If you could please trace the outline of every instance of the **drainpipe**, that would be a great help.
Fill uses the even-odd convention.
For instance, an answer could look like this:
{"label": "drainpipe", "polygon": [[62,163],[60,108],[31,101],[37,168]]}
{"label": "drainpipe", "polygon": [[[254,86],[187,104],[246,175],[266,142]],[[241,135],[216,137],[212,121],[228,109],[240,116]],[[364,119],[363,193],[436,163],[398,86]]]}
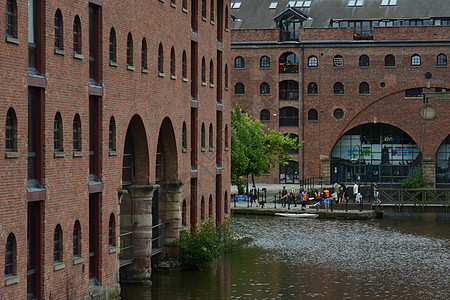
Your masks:
{"label": "drainpipe", "polygon": [[[305,128],[304,130],[305,122],[305,112],[304,99],[305,101],[304,93],[305,89],[304,88],[305,75],[304,74],[305,69],[304,62],[304,45],[302,42],[301,46],[302,58],[302,79],[301,77],[302,83],[301,82],[302,88],[302,136],[302,141],[304,141],[305,137]],[[304,144],[302,147],[302,182],[304,179],[304,161],[305,163],[304,156],[304,152],[305,154],[304,148]]]}

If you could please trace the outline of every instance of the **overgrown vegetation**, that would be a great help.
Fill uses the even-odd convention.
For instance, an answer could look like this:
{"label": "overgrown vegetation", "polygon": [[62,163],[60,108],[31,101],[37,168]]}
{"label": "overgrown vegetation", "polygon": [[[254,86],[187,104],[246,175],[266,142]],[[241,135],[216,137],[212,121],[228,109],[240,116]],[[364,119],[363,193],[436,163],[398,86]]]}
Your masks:
{"label": "overgrown vegetation", "polygon": [[418,188],[422,188],[426,186],[425,181],[425,180],[422,168],[418,165],[413,171],[413,172],[412,176],[409,176],[402,180],[400,182],[403,188],[412,188],[410,189]]}
{"label": "overgrown vegetation", "polygon": [[175,244],[180,247],[181,252],[180,253],[179,260],[184,267],[192,267],[202,270],[210,268],[213,262],[225,252],[230,251],[238,245],[238,238],[230,231],[230,220],[226,221],[221,224],[216,225],[215,220],[211,218],[208,220],[202,220],[201,225],[194,229],[190,230],[182,230],[179,238],[174,241]]}

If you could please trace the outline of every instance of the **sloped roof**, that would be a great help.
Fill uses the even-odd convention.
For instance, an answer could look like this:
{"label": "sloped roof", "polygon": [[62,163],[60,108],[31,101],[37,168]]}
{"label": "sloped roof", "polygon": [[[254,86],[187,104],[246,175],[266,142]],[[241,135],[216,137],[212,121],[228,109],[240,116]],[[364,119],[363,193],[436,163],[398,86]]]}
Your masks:
{"label": "sloped roof", "polygon": [[297,10],[293,8],[289,7],[283,11],[274,18],[274,21],[277,22],[289,16],[295,15],[296,16],[301,20],[306,20],[308,17],[303,14]]}
{"label": "sloped roof", "polygon": [[[312,0],[310,8],[295,7],[295,10],[304,15],[312,18],[311,27],[318,28],[328,27],[331,19],[361,20],[398,19],[402,19],[440,17],[450,17],[450,0],[397,0],[397,5],[393,6],[381,6],[382,0],[364,0],[363,7],[348,7],[349,0]],[[288,8],[289,0],[232,0],[232,2],[243,2],[239,9],[231,9],[231,13],[242,21],[234,22],[233,29],[267,29],[276,28],[276,23],[273,19],[281,14]],[[278,2],[276,9],[269,9],[271,2]]]}

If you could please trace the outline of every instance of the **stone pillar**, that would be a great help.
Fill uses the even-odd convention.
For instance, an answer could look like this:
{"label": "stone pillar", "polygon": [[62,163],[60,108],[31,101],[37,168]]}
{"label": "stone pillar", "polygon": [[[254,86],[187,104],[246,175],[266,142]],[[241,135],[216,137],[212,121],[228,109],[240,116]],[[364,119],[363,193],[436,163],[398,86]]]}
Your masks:
{"label": "stone pillar", "polygon": [[163,212],[164,219],[162,221],[164,224],[164,232],[163,247],[166,252],[171,256],[178,256],[178,248],[174,246],[173,241],[174,240],[179,237],[182,226],[181,223],[182,213],[181,209],[182,195],[182,188],[185,182],[179,181],[171,181],[169,182],[162,182],[161,184],[160,193],[164,202],[162,202],[160,207]]}
{"label": "stone pillar", "polygon": [[131,264],[121,268],[121,279],[128,281],[146,281],[150,280],[151,270],[152,219],[152,201],[154,191],[158,189],[160,185],[133,185],[126,187],[129,193],[122,198],[120,219],[121,229],[121,233],[128,232],[132,232],[132,240],[133,248],[129,250],[125,250],[126,256],[121,253],[121,260],[126,259],[133,259]]}
{"label": "stone pillar", "polygon": [[331,166],[331,161],[329,157],[330,156],[320,155],[320,157],[322,172],[323,183],[326,185],[330,184],[331,176],[330,178]]}
{"label": "stone pillar", "polygon": [[424,178],[425,183],[430,187],[435,187],[436,181],[436,159],[434,155],[424,155],[422,161],[422,167]]}

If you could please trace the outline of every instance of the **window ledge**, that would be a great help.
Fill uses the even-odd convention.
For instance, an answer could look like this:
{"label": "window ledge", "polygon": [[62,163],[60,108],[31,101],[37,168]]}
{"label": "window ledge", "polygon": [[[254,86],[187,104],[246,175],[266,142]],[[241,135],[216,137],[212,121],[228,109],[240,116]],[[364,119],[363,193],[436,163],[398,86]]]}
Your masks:
{"label": "window ledge", "polygon": [[203,146],[201,149],[201,152],[205,152],[206,150],[205,146],[204,148]]}
{"label": "window ledge", "polygon": [[234,67],[234,69],[241,70],[245,69],[245,67]]}
{"label": "window ledge", "polygon": [[308,66],[307,69],[312,70],[319,69],[318,66]]}
{"label": "window ledge", "polygon": [[18,45],[20,44],[20,40],[17,38],[12,37],[10,36],[6,36],[6,42],[11,43]]}
{"label": "window ledge", "polygon": [[170,79],[175,80],[177,79],[177,76],[176,75],[172,75],[171,74]]}
{"label": "window ledge", "polygon": [[5,157],[8,158],[17,158],[19,157],[19,153],[17,152],[5,152]]}
{"label": "window ledge", "polygon": [[162,0],[158,0],[163,3],[166,1]]}
{"label": "window ledge", "polygon": [[158,77],[160,77],[164,78],[165,76],[165,74],[161,72],[158,72]]}
{"label": "window ledge", "polygon": [[118,67],[118,63],[110,60],[109,63],[109,65],[114,67]]}
{"label": "window ledge", "polygon": [[234,94],[234,96],[245,96],[245,94]]}
{"label": "window ledge", "polygon": [[385,69],[394,69],[397,67],[395,66],[384,66]]}
{"label": "window ledge", "polygon": [[83,156],[83,152],[79,151],[73,151],[73,157],[82,157]]}
{"label": "window ledge", "polygon": [[209,152],[213,152],[214,150],[214,148],[213,147],[209,147]]}
{"label": "window ledge", "polygon": [[58,262],[54,264],[53,269],[55,271],[57,271],[65,268],[65,263],[61,262]]}
{"label": "window ledge", "polygon": [[228,91],[230,89],[227,87],[225,87],[225,90]]}
{"label": "window ledge", "polygon": [[182,8],[182,12],[187,13],[188,13],[188,10],[186,8]]}
{"label": "window ledge", "polygon": [[17,284],[19,281],[19,276],[7,276],[4,281],[5,285],[6,286],[14,284]]}
{"label": "window ledge", "polygon": [[270,96],[270,94],[259,94],[259,96]]}
{"label": "window ledge", "polygon": [[416,100],[421,100],[424,98],[422,97],[413,97],[415,96],[409,97],[405,96],[405,99]]}
{"label": "window ledge", "polygon": [[212,83],[210,83],[209,87],[211,88],[215,88],[215,85]]}
{"label": "window ledge", "polygon": [[224,29],[226,30],[224,31],[229,32],[229,29],[227,28]]}
{"label": "window ledge", "polygon": [[141,70],[141,74],[142,73],[148,74],[149,72],[147,68],[142,68]]}
{"label": "window ledge", "polygon": [[202,16],[202,18],[201,16],[202,21],[206,22],[207,20],[207,18]]}
{"label": "window ledge", "polygon": [[82,60],[84,59],[84,55],[83,55],[79,53],[73,53],[73,58],[77,59]]}
{"label": "window ledge", "polygon": [[307,96],[318,96],[318,94],[316,93],[314,94],[307,94]]}
{"label": "window ledge", "polygon": [[55,151],[54,154],[54,158],[61,158],[65,157],[65,152],[63,151]]}
{"label": "window ledge", "polygon": [[188,82],[188,78],[183,77],[182,80],[184,82]]}
{"label": "window ledge", "polygon": [[228,151],[230,149],[227,147],[225,147],[225,151]]}
{"label": "window ledge", "polygon": [[333,96],[344,96],[346,94],[333,94]]}
{"label": "window ledge", "polygon": [[130,65],[127,65],[127,70],[131,71],[135,71],[135,67]]}
{"label": "window ledge", "polygon": [[359,66],[360,69],[369,69],[369,66]]}
{"label": "window ledge", "polygon": [[210,24],[213,25],[215,25],[215,22],[212,20],[210,20]]}
{"label": "window ledge", "polygon": [[269,67],[260,67],[261,70],[268,70],[271,68]]}
{"label": "window ledge", "polygon": [[109,246],[109,249],[108,250],[110,254],[115,253],[119,251],[119,248],[115,246]]}
{"label": "window ledge", "polygon": [[183,153],[187,153],[188,152],[188,148],[183,147],[182,150]]}
{"label": "window ledge", "polygon": [[320,121],[316,120],[307,120],[307,122],[312,123],[317,123]]}
{"label": "window ledge", "polygon": [[65,56],[65,50],[60,49],[56,49],[55,47],[54,52],[55,54]]}
{"label": "window ledge", "polygon": [[436,68],[447,68],[447,65],[436,65]]}
{"label": "window ledge", "polygon": [[412,69],[417,68],[422,68],[422,65],[413,66],[411,64],[410,68]]}
{"label": "window ledge", "polygon": [[270,120],[260,120],[260,123],[270,123]]}
{"label": "window ledge", "polygon": [[333,66],[333,69],[343,69],[344,67],[343,66],[341,67],[337,66]]}
{"label": "window ledge", "polygon": [[171,2],[170,6],[174,8],[178,7],[177,6],[175,3]]}
{"label": "window ledge", "polygon": [[117,156],[118,154],[119,153],[115,150],[110,150],[109,152],[109,156]]}
{"label": "window ledge", "polygon": [[206,82],[202,82],[201,85],[203,86],[207,86]]}
{"label": "window ledge", "polygon": [[73,265],[77,265],[83,263],[84,261],[85,260],[81,257],[74,257],[73,260]]}
{"label": "window ledge", "polygon": [[370,96],[370,94],[368,93],[359,93],[359,96]]}

